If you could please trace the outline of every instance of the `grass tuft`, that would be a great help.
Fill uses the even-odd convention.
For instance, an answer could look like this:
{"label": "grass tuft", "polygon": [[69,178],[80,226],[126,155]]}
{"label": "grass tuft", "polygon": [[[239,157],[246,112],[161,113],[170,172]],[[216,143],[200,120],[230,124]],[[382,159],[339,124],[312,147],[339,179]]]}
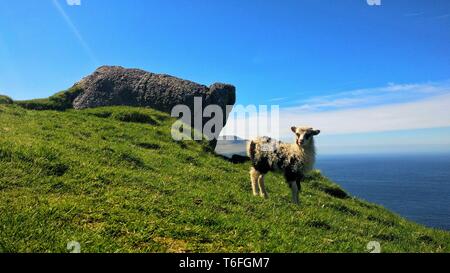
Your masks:
{"label": "grass tuft", "polygon": [[14,102],[21,107],[31,110],[41,110],[39,111],[47,110],[64,111],[73,108],[73,102],[77,96],[81,94],[83,91],[80,87],[75,86],[65,91],[62,91],[48,98],[43,99],[39,99],[20,101]]}
{"label": "grass tuft", "polygon": [[324,192],[329,195],[336,198],[343,199],[349,198],[348,194],[338,186],[334,184],[330,183],[321,183],[317,181],[313,181],[311,184],[311,186],[319,190]]}
{"label": "grass tuft", "polygon": [[119,112],[115,113],[112,117],[117,120],[125,122],[144,123],[148,124],[152,124],[153,125],[158,123],[149,115],[148,114],[137,111],[123,111],[125,112]]}
{"label": "grass tuft", "polygon": [[12,104],[13,102],[13,100],[9,97],[4,95],[0,95],[0,105],[5,104]]}

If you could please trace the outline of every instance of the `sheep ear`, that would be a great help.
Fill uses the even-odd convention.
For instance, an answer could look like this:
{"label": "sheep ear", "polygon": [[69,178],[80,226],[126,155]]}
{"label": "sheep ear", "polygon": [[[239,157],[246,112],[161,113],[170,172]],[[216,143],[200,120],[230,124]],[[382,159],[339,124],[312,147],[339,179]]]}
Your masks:
{"label": "sheep ear", "polygon": [[291,129],[293,133],[297,133],[297,128],[295,127],[291,127]]}
{"label": "sheep ear", "polygon": [[313,135],[317,136],[318,135],[322,132],[319,130],[314,130],[313,133]]}

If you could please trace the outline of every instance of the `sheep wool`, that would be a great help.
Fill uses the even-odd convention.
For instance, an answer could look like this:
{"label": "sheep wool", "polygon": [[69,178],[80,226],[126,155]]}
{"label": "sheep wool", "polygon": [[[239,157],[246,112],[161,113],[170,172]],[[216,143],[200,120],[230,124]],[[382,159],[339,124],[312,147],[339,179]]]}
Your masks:
{"label": "sheep wool", "polygon": [[[308,172],[312,171],[314,167],[316,154],[315,149],[314,136],[320,134],[320,131],[309,127],[292,127],[292,131],[296,134],[296,142],[293,144],[284,143],[268,137],[261,137],[249,142],[247,147],[247,151],[252,163],[252,167],[250,172],[253,191],[254,195],[258,195],[258,189],[256,184],[259,184],[259,188],[261,196],[268,197],[264,184],[264,176],[269,172],[282,172],[293,192],[293,195],[297,195],[300,188],[300,182]],[[298,203],[298,198],[293,196],[294,202]]]}

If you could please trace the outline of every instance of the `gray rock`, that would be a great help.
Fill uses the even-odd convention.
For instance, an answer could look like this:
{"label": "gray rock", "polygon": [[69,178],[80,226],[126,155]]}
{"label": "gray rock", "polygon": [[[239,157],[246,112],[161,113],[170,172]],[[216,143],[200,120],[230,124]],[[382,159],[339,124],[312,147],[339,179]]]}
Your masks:
{"label": "gray rock", "polygon": [[[201,97],[203,109],[209,105],[215,104],[222,108],[224,115],[223,125],[225,125],[229,113],[226,112],[226,105],[235,105],[236,97],[235,87],[231,85],[219,83],[214,84],[209,87],[189,81],[162,74],[156,74],[137,69],[128,69],[117,66],[102,66],[92,74],[84,78],[76,84],[84,91],[74,100],[73,105],[75,109],[81,109],[108,106],[116,106],[120,105],[146,107],[150,107],[167,113],[171,113],[172,108],[177,105],[182,104],[187,105],[193,114],[194,97]],[[219,135],[222,128],[216,128],[216,137]],[[210,119],[203,118],[203,125]]]}

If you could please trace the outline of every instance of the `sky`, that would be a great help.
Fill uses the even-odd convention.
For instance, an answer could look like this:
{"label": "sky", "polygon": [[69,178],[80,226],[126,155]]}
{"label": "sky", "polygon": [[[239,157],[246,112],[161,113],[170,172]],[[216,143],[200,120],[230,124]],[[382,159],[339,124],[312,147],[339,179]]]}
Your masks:
{"label": "sky", "polygon": [[366,0],[282,0],[177,0],[80,0],[80,5],[68,5],[77,0],[6,0],[0,2],[0,93],[19,99],[46,97],[58,91],[66,89],[101,65],[118,65],[173,75],[207,85],[217,82],[233,83],[237,88],[237,103],[244,105],[280,105],[280,139],[291,139],[290,126],[307,124],[323,130],[317,142],[320,152],[327,153],[433,152],[450,152],[450,0],[382,0],[379,6],[368,5]]}

